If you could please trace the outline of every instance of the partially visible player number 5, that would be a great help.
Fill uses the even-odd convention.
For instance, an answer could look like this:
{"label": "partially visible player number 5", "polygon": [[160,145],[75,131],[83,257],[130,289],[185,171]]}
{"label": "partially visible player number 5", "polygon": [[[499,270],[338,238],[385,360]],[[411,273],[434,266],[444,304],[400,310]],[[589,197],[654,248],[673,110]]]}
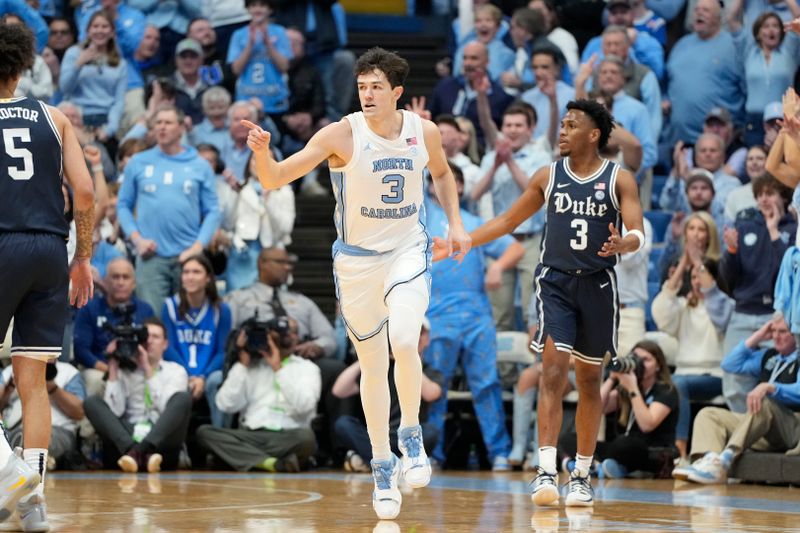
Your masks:
{"label": "partially visible player number 5", "polygon": [[19,139],[22,142],[30,142],[31,140],[29,128],[12,128],[3,130],[3,138],[5,150],[9,157],[22,159],[22,168],[15,166],[8,166],[8,175],[15,180],[30,180],[34,173],[33,157],[31,151],[25,148],[18,148],[15,144],[15,139]]}

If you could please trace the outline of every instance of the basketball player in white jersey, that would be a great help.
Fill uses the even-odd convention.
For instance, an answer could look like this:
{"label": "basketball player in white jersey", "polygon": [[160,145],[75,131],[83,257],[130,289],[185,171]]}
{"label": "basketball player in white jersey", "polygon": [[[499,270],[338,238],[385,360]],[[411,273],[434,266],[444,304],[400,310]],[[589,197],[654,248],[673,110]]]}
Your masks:
{"label": "basketball player in white jersey", "polygon": [[[250,129],[248,144],[253,151],[260,183],[267,189],[276,189],[308,173],[326,158],[329,163],[337,204],[334,216],[338,237],[333,246],[334,272],[341,312],[361,364],[361,397],[373,452],[372,469],[375,485],[373,507],[380,519],[394,519],[399,513],[402,499],[398,487],[400,472],[413,488],[425,487],[430,481],[431,468],[424,450],[418,416],[421,391],[421,363],[417,349],[420,328],[429,302],[432,242],[424,226],[423,168],[427,165],[450,224],[447,245],[451,251],[454,243],[465,253],[471,248],[470,239],[461,222],[455,182],[446,160],[437,126],[413,113],[396,109],[409,68],[407,62],[398,55],[376,47],[363,54],[354,66],[362,110],[320,130],[302,150],[278,164],[269,153],[270,134],[251,122],[243,121]],[[402,462],[392,453],[389,440],[389,390],[388,386],[389,344],[395,359],[395,380],[402,412],[398,441]]]}

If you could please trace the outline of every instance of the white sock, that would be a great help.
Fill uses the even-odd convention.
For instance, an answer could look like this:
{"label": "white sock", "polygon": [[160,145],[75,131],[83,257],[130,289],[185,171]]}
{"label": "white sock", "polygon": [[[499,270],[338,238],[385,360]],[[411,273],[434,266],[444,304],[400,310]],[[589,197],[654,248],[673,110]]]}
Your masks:
{"label": "white sock", "polygon": [[584,456],[577,454],[576,456],[575,469],[580,477],[587,477],[589,474],[593,459],[593,456]]}
{"label": "white sock", "polygon": [[13,454],[13,451],[7,439],[7,436],[5,428],[0,420],[0,430],[2,430],[2,436],[0,436],[0,468],[4,467],[7,463],[10,458]]}
{"label": "white sock", "polygon": [[539,448],[539,466],[547,473],[553,475],[557,474],[556,459],[556,453],[557,451],[555,447],[547,446]]}
{"label": "white sock", "polygon": [[23,449],[23,459],[29,467],[40,474],[40,482],[33,492],[42,496],[44,492],[44,484],[48,453],[48,449],[31,448]]}

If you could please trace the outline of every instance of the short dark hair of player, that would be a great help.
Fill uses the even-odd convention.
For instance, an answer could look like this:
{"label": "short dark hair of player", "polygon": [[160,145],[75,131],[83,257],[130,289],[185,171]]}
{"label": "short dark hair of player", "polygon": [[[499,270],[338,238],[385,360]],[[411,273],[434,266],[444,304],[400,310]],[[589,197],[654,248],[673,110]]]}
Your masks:
{"label": "short dark hair of player", "polygon": [[757,199],[759,195],[763,192],[769,193],[774,191],[779,194],[783,202],[785,210],[791,202],[793,193],[794,192],[767,172],[765,173],[752,179],[752,186],[753,196]]}
{"label": "short dark hair of player", "polygon": [[142,321],[143,326],[152,325],[156,326],[161,328],[165,339],[167,338],[167,331],[164,323],[157,317],[154,316],[146,318]]}
{"label": "short dark hair of player", "polygon": [[383,72],[392,88],[404,85],[405,81],[410,69],[408,62],[397,54],[378,47],[373,47],[360,56],[356,62],[354,68],[354,73],[356,76],[370,73],[376,70]]}
{"label": "short dark hair of player", "polygon": [[525,102],[521,101],[517,101],[508,106],[504,111],[502,115],[504,117],[508,115],[524,115],[526,118],[527,126],[532,127],[538,122],[538,118],[534,107]]}
{"label": "short dark hair of player", "polygon": [[0,56],[2,60],[0,64],[0,81],[8,83],[14,80],[24,72],[33,67],[34,57],[34,35],[26,26],[15,24],[6,24],[0,21]]}
{"label": "short dark hair of player", "polygon": [[614,127],[613,118],[606,108],[601,104],[593,100],[579,99],[580,100],[570,101],[567,105],[567,110],[572,110],[581,111],[588,116],[600,131],[600,137],[598,143],[598,148],[602,149],[606,147],[611,132]]}

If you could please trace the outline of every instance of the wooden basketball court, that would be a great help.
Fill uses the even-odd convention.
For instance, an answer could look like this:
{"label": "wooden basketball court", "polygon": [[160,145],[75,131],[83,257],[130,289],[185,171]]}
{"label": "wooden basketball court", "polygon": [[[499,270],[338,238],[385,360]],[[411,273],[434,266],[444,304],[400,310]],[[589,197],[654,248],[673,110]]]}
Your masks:
{"label": "wooden basketball court", "polygon": [[[404,492],[403,510],[398,520],[379,522],[371,509],[372,478],[367,474],[348,474],[336,471],[320,471],[306,474],[288,475],[197,472],[128,475],[114,472],[47,474],[47,495],[53,531],[170,532],[174,531],[343,532],[471,532],[532,531],[543,533],[564,531],[675,532],[800,532],[800,492],[797,488],[748,485],[709,487],[665,480],[655,481],[616,480],[595,482],[596,502],[593,509],[535,508],[528,497],[528,473],[437,472],[428,488]],[[12,522],[3,526],[5,531],[13,527]]]}

